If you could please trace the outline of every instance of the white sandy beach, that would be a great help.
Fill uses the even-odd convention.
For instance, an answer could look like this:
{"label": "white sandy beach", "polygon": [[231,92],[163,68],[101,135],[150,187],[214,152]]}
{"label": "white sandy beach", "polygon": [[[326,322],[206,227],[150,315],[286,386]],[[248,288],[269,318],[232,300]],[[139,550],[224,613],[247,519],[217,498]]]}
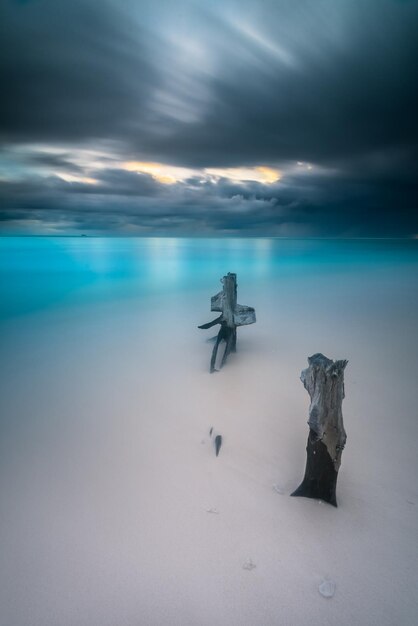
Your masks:
{"label": "white sandy beach", "polygon": [[[212,331],[199,331],[196,326],[212,319],[208,300],[217,289],[149,297],[145,303],[135,299],[35,313],[3,323],[1,397],[4,426],[1,456],[1,547],[0,622],[2,626],[296,626],[301,625],[380,626],[417,624],[418,526],[417,383],[418,360],[416,318],[410,286],[394,274],[376,273],[373,281],[354,285],[332,276],[296,282],[283,293],[277,282],[271,292],[240,282],[239,301],[256,307],[257,324],[238,330],[238,350],[221,373],[208,374]],[[330,358],[348,358],[343,414],[348,438],[337,485],[338,509],[317,501],[288,497],[304,475],[309,397],[298,378],[308,356],[320,350]],[[324,578],[336,583],[335,596],[326,600],[317,590]],[[211,426],[224,437],[218,459],[208,433]]]}

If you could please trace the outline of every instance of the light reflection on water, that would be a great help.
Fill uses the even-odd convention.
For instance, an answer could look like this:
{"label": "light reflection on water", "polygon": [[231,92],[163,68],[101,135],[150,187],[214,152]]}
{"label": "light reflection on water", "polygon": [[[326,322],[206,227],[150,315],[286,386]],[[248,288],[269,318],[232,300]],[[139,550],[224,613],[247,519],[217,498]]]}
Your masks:
{"label": "light reflection on water", "polygon": [[400,279],[417,277],[418,259],[418,241],[382,240],[300,240],[259,238],[253,239],[225,238],[221,239],[141,238],[10,237],[0,239],[0,318],[7,318],[58,305],[92,303],[110,299],[132,297],[140,298],[156,292],[180,292],[200,288],[213,290],[221,276],[228,271],[235,271],[248,287],[255,282],[259,285],[270,280],[294,281],[317,275],[356,273],[360,276],[375,270],[399,273]]}

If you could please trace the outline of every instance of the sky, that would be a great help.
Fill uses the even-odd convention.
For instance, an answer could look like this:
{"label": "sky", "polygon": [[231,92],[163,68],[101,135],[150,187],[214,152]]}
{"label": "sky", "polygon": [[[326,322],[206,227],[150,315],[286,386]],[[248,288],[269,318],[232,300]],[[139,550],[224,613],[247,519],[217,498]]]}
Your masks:
{"label": "sky", "polygon": [[417,130],[418,0],[147,0],[0,0],[0,75],[3,88],[0,103],[0,234],[152,235],[191,236],[368,237],[418,237]]}

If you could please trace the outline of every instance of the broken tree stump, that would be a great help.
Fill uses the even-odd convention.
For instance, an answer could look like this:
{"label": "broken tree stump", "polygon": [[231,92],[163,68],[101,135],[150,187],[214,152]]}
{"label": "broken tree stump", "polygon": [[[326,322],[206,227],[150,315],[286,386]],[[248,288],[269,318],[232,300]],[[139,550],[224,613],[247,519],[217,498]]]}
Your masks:
{"label": "broken tree stump", "polygon": [[200,329],[207,329],[217,324],[221,325],[213,350],[210,365],[210,373],[214,372],[219,345],[223,340],[226,344],[220,367],[225,364],[228,356],[231,352],[236,352],[237,332],[237,326],[248,325],[256,322],[255,311],[252,307],[237,304],[237,285],[235,273],[229,273],[221,279],[223,286],[223,290],[211,298],[211,311],[216,311],[221,312],[220,316],[211,322],[199,326]]}
{"label": "broken tree stump", "polygon": [[307,445],[307,459],[304,479],[301,484],[291,495],[319,499],[336,506],[336,483],[342,455],[346,440],[346,433],[344,429],[342,411],[342,401],[344,397],[344,370],[348,361],[344,360],[333,361],[319,353],[308,358],[309,367],[301,372],[301,380],[311,399],[308,424],[310,428]]}

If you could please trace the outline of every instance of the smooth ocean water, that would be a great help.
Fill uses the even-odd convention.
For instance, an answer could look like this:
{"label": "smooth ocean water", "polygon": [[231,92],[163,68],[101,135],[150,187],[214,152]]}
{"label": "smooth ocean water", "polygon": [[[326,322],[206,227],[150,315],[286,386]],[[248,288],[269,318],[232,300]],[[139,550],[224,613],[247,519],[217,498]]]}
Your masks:
{"label": "smooth ocean water", "polygon": [[311,285],[321,277],[351,279],[351,284],[362,285],[379,277],[388,278],[388,288],[403,286],[415,303],[415,288],[418,276],[418,240],[302,240],[259,238],[255,239],[119,238],[34,237],[0,238],[0,320],[71,305],[96,305],[109,300],[132,298],[140,299],[157,294],[179,294],[199,289],[216,291],[219,278],[228,271],[237,272],[239,282],[245,281],[246,288],[269,289],[269,284],[278,282],[284,292],[289,285],[304,287]]}

